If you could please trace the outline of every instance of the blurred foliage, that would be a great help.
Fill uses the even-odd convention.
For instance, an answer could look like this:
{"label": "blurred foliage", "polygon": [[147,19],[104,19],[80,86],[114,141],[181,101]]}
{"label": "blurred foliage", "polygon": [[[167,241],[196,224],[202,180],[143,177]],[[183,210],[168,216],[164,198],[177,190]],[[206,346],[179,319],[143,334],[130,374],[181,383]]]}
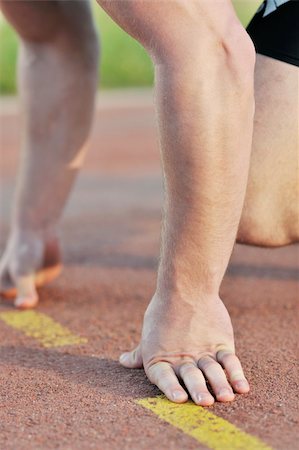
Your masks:
{"label": "blurred foliage", "polygon": [[101,87],[106,88],[137,86],[148,86],[152,84],[153,80],[153,73],[152,64],[147,54],[139,43],[126,33],[110,19],[105,12],[96,5],[93,9],[95,21],[101,40],[101,64],[100,71]]}
{"label": "blurred foliage", "polygon": [[[148,56],[141,45],[124,32],[95,4],[93,4],[95,22],[101,37],[102,46],[101,69],[101,87],[106,88],[137,86],[150,86],[153,81],[153,70],[151,62]],[[16,89],[16,65],[18,40],[16,35],[10,26],[1,15],[0,17],[0,94],[8,94],[15,93]],[[246,26],[261,1],[255,0],[233,0],[238,15],[244,26]]]}
{"label": "blurred foliage", "polygon": [[7,23],[1,20],[0,27],[0,94],[7,93],[14,93],[16,88],[16,70],[17,48],[17,44],[18,40],[16,35]]}

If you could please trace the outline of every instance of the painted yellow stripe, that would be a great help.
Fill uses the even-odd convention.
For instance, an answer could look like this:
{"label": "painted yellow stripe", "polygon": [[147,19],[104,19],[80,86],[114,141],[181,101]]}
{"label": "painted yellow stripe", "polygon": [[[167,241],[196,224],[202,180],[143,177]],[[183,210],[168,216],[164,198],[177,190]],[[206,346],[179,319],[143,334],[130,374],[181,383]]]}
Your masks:
{"label": "painted yellow stripe", "polygon": [[9,311],[0,313],[0,318],[8,325],[23,332],[24,334],[37,340],[45,347],[56,347],[74,345],[86,343],[87,339],[76,335],[66,328],[61,325],[45,314],[35,311]]}
{"label": "painted yellow stripe", "polygon": [[138,404],[152,411],[160,418],[184,432],[186,434],[192,437],[205,446],[214,450],[273,450],[256,437],[250,435],[239,429],[229,422],[214,414],[205,408],[198,406],[191,402],[183,404],[176,404],[169,401],[163,396],[156,397],[137,400]]}

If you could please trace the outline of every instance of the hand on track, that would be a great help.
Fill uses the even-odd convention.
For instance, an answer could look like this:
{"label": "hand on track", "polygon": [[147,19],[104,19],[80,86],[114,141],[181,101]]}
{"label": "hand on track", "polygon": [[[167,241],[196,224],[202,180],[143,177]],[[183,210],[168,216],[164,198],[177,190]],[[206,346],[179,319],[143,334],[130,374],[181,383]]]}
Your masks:
{"label": "hand on track", "polygon": [[[220,298],[199,298],[197,302],[187,302],[182,300],[170,301],[164,301],[154,296],[145,314],[141,343],[134,351],[125,353],[120,357],[120,363],[127,368],[139,368],[143,367],[149,380],[154,384],[172,401],[179,403],[187,401],[188,393],[197,405],[208,406],[214,404],[214,396],[218,401],[225,402],[232,401],[235,396],[234,392],[242,394],[249,392],[249,386],[242,369],[240,361],[235,354],[233,332],[230,317],[223,303]],[[206,387],[208,382],[210,389]]]}

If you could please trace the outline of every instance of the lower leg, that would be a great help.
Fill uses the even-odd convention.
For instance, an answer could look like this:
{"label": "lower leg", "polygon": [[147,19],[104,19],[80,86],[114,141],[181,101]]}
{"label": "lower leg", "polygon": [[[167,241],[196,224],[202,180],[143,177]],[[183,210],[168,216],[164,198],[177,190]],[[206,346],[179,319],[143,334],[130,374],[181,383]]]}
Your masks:
{"label": "lower leg", "polygon": [[251,162],[246,196],[237,238],[239,243],[266,246],[277,246],[284,245],[299,241],[299,215],[298,211],[299,197],[298,148],[299,144],[298,127],[298,67],[258,54],[255,72],[255,93],[256,105]]}
{"label": "lower leg", "polygon": [[12,219],[11,232],[5,252],[1,262],[0,277],[0,289],[17,295],[16,305],[25,307],[32,306],[37,300],[35,284],[46,281],[42,270],[44,265],[52,266],[52,272],[46,272],[52,277],[58,269],[60,262],[57,238],[57,229],[64,206],[84,157],[86,141],[91,124],[97,81],[97,42],[88,5],[84,0],[71,4],[62,1],[48,2],[2,2],[3,11],[15,27],[21,38],[21,48],[19,62],[19,88],[23,107],[24,125],[24,135],[18,181]]}

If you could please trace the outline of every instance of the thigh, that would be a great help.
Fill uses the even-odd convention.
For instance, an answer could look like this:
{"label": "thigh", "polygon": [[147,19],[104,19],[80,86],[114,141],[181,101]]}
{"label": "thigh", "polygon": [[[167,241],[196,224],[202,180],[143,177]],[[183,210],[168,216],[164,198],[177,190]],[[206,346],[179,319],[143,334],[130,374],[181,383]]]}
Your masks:
{"label": "thigh", "polygon": [[182,42],[182,50],[187,52],[185,37],[190,37],[189,41],[190,45],[195,44],[197,49],[202,42],[206,43],[209,36],[222,38],[231,34],[236,26],[241,26],[234,9],[231,0],[218,0],[214,1],[208,0],[146,0],[96,0],[100,5],[111,17],[116,22],[128,33],[140,42],[151,54],[160,50],[161,48],[170,53],[174,47],[178,52]]}
{"label": "thigh", "polygon": [[279,230],[293,240],[299,237],[298,211],[298,182],[299,178],[298,163],[298,152],[299,148],[298,125],[299,108],[298,103],[298,79],[299,71],[298,67],[261,55],[257,55],[255,74],[255,87],[256,107],[251,164],[247,191],[243,214],[243,221],[249,216],[256,219],[265,229],[274,230]]}
{"label": "thigh", "polygon": [[15,29],[18,34],[24,39],[41,41],[49,39],[64,27],[68,28],[73,27],[77,32],[91,27],[92,23],[89,1],[85,0],[68,1],[60,0],[0,0],[0,7],[2,12]]}

